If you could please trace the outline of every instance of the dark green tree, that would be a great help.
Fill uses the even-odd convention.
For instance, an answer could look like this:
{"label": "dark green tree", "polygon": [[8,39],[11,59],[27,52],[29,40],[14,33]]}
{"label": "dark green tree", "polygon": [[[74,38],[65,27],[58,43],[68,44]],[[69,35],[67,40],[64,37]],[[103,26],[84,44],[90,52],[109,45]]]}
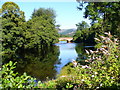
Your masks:
{"label": "dark green tree", "polygon": [[47,46],[52,45],[52,44],[57,42],[58,40],[58,31],[57,31],[55,23],[56,23],[55,20],[55,15],[53,10],[51,9],[47,9],[41,8],[37,10],[34,10],[33,15],[32,13],[32,17],[27,23],[28,32],[27,30],[25,37],[26,35],[26,42],[25,47],[28,48],[44,48],[42,47]]}
{"label": "dark green tree", "polygon": [[94,40],[94,32],[90,30],[89,26],[85,21],[81,21],[83,22],[76,24],[77,28],[77,30],[74,36],[73,35],[74,41],[74,42],[79,43],[88,43],[89,44],[90,43],[94,44],[95,43]]}
{"label": "dark green tree", "polygon": [[76,24],[77,28],[77,30],[81,30],[89,28],[89,26],[85,21],[81,21],[83,22]]}
{"label": "dark green tree", "polygon": [[25,29],[25,21],[24,12],[20,11],[20,9],[18,5],[13,2],[7,2],[3,4],[2,7],[2,14],[1,12],[2,20],[2,40],[3,38],[2,43],[3,47],[3,51],[8,51],[6,52],[10,51],[14,51],[13,52],[17,50],[22,47],[24,42],[24,38],[23,33]]}
{"label": "dark green tree", "polygon": [[[88,18],[92,21],[91,24],[92,28],[91,26],[91,30],[96,31],[94,32],[100,34],[102,33],[110,31],[112,35],[116,35],[119,39],[120,38],[120,34],[119,36],[120,30],[120,18],[117,17],[120,17],[120,1],[118,2],[88,2],[87,6],[85,8],[84,17],[87,18]],[[80,4],[80,6],[78,8],[81,10],[83,7],[84,6],[83,3],[79,2]]]}

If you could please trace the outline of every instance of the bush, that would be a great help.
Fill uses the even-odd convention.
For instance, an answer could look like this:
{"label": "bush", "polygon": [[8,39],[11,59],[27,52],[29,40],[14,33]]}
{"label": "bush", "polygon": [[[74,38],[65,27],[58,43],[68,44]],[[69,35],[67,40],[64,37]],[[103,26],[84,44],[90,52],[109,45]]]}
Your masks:
{"label": "bush", "polygon": [[89,58],[86,60],[84,61],[89,62],[91,63],[87,65],[78,65],[78,66],[73,68],[73,67],[67,69],[68,72],[63,72],[65,73],[61,75],[66,75],[67,79],[71,79],[74,85],[76,86],[73,86],[79,88],[84,89],[88,89],[88,88],[92,89],[109,88],[120,89],[120,79],[119,81],[120,75],[120,47],[117,39],[114,39],[112,35],[109,33],[105,33],[105,36],[100,36],[100,39],[96,38],[95,38],[97,41],[99,45],[96,46],[98,47],[96,51],[91,51],[93,50],[87,51],[86,49],[87,54],[89,54]]}
{"label": "bush", "polygon": [[1,70],[2,76],[1,81],[2,79],[2,85],[1,83],[0,88],[30,88],[35,87],[35,80],[37,79],[30,77],[32,76],[27,76],[27,74],[26,73],[22,74],[24,75],[18,76],[18,73],[16,73],[12,70],[16,68],[15,64],[16,66],[16,63],[13,63],[11,60],[10,62],[2,66],[2,72]]}

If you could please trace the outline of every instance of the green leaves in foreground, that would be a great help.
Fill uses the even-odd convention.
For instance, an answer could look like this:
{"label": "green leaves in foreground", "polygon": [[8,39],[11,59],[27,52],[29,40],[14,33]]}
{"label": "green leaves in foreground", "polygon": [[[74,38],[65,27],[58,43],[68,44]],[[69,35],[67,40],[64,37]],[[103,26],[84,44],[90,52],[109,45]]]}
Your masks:
{"label": "green leaves in foreground", "polygon": [[24,75],[18,76],[18,73],[16,73],[12,70],[16,68],[15,64],[16,66],[16,63],[13,63],[11,60],[10,62],[2,66],[2,72],[1,70],[2,76],[1,81],[2,79],[2,85],[1,83],[0,88],[30,88],[35,87],[35,80],[34,82],[35,78],[30,77],[32,76],[27,76],[27,74],[26,73],[22,74]]}

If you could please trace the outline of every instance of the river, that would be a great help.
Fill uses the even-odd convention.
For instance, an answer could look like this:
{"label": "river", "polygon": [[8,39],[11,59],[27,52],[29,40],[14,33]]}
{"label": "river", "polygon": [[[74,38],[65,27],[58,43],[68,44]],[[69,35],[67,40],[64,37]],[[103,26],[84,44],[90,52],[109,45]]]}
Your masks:
{"label": "river", "polygon": [[74,59],[75,60],[80,60],[84,59],[85,52],[84,49],[90,47],[88,46],[83,46],[82,44],[74,43],[66,43],[66,41],[60,41],[62,42],[58,43],[55,44],[51,47],[46,50],[44,50],[36,52],[32,51],[28,52],[25,52],[25,51],[19,54],[17,54],[6,56],[3,57],[3,62],[8,62],[10,60],[14,61],[15,63],[17,60],[18,64],[17,62],[17,67],[15,71],[19,73],[19,75],[24,74],[22,73],[26,72],[28,76],[29,75],[33,77],[37,78],[37,80],[45,81],[47,77],[47,79],[52,79],[56,78],[56,75],[59,74],[62,68],[63,67]]}

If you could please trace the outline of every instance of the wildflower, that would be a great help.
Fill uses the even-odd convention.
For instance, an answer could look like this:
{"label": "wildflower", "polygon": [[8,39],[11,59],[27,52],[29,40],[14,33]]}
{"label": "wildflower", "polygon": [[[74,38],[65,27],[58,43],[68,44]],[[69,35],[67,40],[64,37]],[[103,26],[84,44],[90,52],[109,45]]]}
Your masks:
{"label": "wildflower", "polygon": [[89,60],[85,60],[85,62],[89,62]]}
{"label": "wildflower", "polygon": [[102,86],[102,84],[99,85]]}
{"label": "wildflower", "polygon": [[106,48],[106,45],[102,45],[103,48]]}
{"label": "wildflower", "polygon": [[110,38],[107,38],[107,41],[113,42],[112,41]]}
{"label": "wildflower", "polygon": [[98,38],[94,38],[95,40],[100,41]]}
{"label": "wildflower", "polygon": [[81,81],[85,81],[83,78]]}
{"label": "wildflower", "polygon": [[115,57],[118,58],[117,54]]}
{"label": "wildflower", "polygon": [[104,41],[106,38],[107,37],[101,36],[100,36]]}
{"label": "wildflower", "polygon": [[103,51],[104,54],[108,54],[108,51]]}
{"label": "wildflower", "polygon": [[64,75],[60,76],[63,77],[67,77]]}
{"label": "wildflower", "polygon": [[92,58],[93,59],[95,59],[94,55]]}
{"label": "wildflower", "polygon": [[102,60],[102,59],[98,57],[97,60]]}
{"label": "wildflower", "polygon": [[87,50],[85,50],[88,55],[89,53],[89,51]]}
{"label": "wildflower", "polygon": [[108,32],[103,33],[111,37],[112,36],[110,32],[106,33]]}
{"label": "wildflower", "polygon": [[73,59],[72,58],[72,62],[74,66],[75,67],[79,64]]}
{"label": "wildflower", "polygon": [[106,62],[102,61],[102,65],[103,64]]}
{"label": "wildflower", "polygon": [[86,66],[82,66],[82,68],[86,68]]}
{"label": "wildflower", "polygon": [[108,31],[108,36],[111,37],[112,37],[111,33],[109,32]]}
{"label": "wildflower", "polygon": [[94,51],[90,50],[90,53],[93,54],[93,52]]}
{"label": "wildflower", "polygon": [[114,39],[115,42],[117,42],[117,39]]}
{"label": "wildflower", "polygon": [[114,79],[114,77],[111,77],[111,79]]}
{"label": "wildflower", "polygon": [[85,65],[86,68],[91,68],[89,66]]}
{"label": "wildflower", "polygon": [[101,51],[104,49],[102,48],[98,49]]}
{"label": "wildflower", "polygon": [[106,31],[104,34],[108,35],[108,33]]}
{"label": "wildflower", "polygon": [[93,77],[94,77],[94,75],[90,76]]}
{"label": "wildflower", "polygon": [[96,87],[96,89],[99,89],[99,87]]}
{"label": "wildflower", "polygon": [[95,74],[98,74],[96,71]]}

